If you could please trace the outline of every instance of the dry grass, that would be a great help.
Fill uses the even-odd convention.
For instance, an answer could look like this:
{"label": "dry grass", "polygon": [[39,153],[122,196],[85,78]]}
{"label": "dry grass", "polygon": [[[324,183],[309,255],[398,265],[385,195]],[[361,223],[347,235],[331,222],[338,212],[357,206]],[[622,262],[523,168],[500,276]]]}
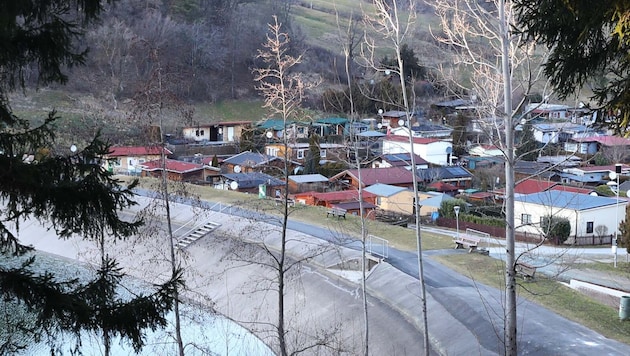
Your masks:
{"label": "dry grass", "polygon": [[[282,214],[274,200],[261,200],[255,195],[215,189],[211,187],[170,182],[170,191],[175,194],[191,196],[203,200],[238,206],[279,216]],[[347,215],[345,219],[326,217],[327,208],[302,205],[297,205],[290,210],[290,219],[323,227],[335,232],[342,233],[359,239],[361,235],[360,220],[357,216]],[[416,235],[414,230],[370,220],[365,223],[368,233],[388,240],[391,247],[403,250],[411,251],[416,250]],[[453,248],[452,239],[446,236],[423,232],[422,237],[423,249],[427,250]],[[142,178],[139,183],[141,188],[153,190],[158,190],[158,180],[149,178]],[[133,178],[120,175],[119,179],[128,182]]]}
{"label": "dry grass", "polygon": [[[630,322],[621,322],[618,316],[618,310],[598,302],[554,280],[539,275],[532,281],[519,280],[518,292],[519,296],[537,303],[565,317],[596,331],[609,338],[630,344]],[[476,281],[485,284],[504,290],[504,265],[503,261],[476,254],[458,254],[456,255],[436,256],[432,258],[462,274],[472,278]]]}

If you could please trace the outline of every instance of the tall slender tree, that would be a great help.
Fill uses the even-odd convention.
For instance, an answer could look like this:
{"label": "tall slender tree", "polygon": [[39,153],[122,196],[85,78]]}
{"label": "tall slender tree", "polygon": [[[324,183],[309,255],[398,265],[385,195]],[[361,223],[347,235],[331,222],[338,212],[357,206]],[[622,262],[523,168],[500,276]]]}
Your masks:
{"label": "tall slender tree", "polygon": [[[287,123],[293,119],[299,114],[305,86],[300,76],[290,71],[301,61],[301,56],[295,57],[287,54],[288,46],[290,40],[288,34],[282,31],[282,26],[274,15],[273,23],[269,24],[267,39],[263,44],[264,49],[259,51],[258,57],[265,63],[266,67],[258,68],[254,71],[255,79],[258,83],[258,90],[264,98],[265,102],[264,107],[268,109],[271,115],[279,115],[285,128],[287,128]],[[289,164],[289,134],[282,135],[284,191],[282,197],[282,221],[280,249],[278,255],[274,256],[277,288],[277,305],[278,311],[276,328],[279,353],[283,356],[289,355],[289,346],[287,342],[287,331],[285,327],[285,289],[288,270],[295,265],[290,263],[286,252],[287,244],[287,228],[289,213],[288,188]]]}
{"label": "tall slender tree", "polygon": [[[419,201],[419,182],[414,150],[413,133],[411,129],[411,118],[414,105],[413,104],[414,97],[409,95],[407,88],[416,78],[405,76],[405,65],[403,57],[403,47],[417,16],[415,1],[404,1],[399,5],[398,1],[373,0],[375,11],[374,16],[366,16],[366,27],[372,30],[381,37],[394,52],[393,65],[384,67],[379,63],[375,62],[375,50],[377,46],[374,37],[366,37],[363,55],[364,63],[379,74],[399,79],[396,84],[400,89],[400,97],[386,103],[397,109],[405,112],[405,121],[409,127],[408,133],[410,162],[412,172],[414,197],[414,205]],[[424,276],[424,266],[422,246],[422,238],[420,214],[420,209],[415,209],[417,259],[422,315],[424,354],[429,355],[430,348],[428,315],[427,314],[427,297]],[[407,13],[405,18],[401,14],[403,5]]]}

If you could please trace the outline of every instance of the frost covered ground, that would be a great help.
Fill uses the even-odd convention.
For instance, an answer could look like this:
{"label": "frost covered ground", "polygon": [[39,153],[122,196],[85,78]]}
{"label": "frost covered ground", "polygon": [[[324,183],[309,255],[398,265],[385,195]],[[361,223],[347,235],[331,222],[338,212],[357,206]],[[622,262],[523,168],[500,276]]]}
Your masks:
{"label": "frost covered ground", "polygon": [[[202,307],[184,304],[181,308],[183,329],[182,330],[187,355],[273,355],[267,346],[241,326]],[[41,252],[35,252],[36,260],[33,271],[42,272],[47,271],[67,279],[77,278],[85,281],[94,271],[94,267],[65,258]],[[174,355],[178,354],[172,333],[174,329],[171,325],[162,330],[152,331],[147,332],[146,345],[138,355]],[[103,343],[100,335],[85,333],[81,336],[82,342],[80,350],[83,355],[104,355]],[[27,339],[23,339],[24,343],[31,345],[16,355],[50,355],[50,346],[44,341],[37,343]],[[141,281],[130,278],[126,278],[123,282],[124,287],[120,291],[122,296],[142,292],[147,293],[147,285]],[[61,347],[62,354],[71,354],[71,350],[76,344],[76,340],[68,335],[56,335],[54,342]],[[136,354],[131,345],[124,343],[119,339],[113,339],[111,355],[132,355]],[[0,256],[0,263],[7,267],[19,265],[24,258],[18,259],[12,257]],[[6,332],[10,332],[7,327],[0,331],[0,339],[6,340]],[[2,309],[7,312],[3,317],[10,315],[11,310]],[[171,314],[168,320],[175,320]]]}

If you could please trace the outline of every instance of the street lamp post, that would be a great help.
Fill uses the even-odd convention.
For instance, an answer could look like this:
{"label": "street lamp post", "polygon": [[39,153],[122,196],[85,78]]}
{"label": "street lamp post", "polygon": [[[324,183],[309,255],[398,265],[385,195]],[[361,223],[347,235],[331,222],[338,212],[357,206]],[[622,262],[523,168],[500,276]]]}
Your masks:
{"label": "street lamp post", "polygon": [[622,164],[615,164],[615,171],[610,173],[609,176],[611,180],[616,180],[616,186],[615,193],[616,199],[615,222],[616,226],[615,227],[614,237],[611,244],[612,246],[613,259],[614,267],[617,268],[617,247],[618,237],[619,221],[618,217],[619,207],[619,178],[621,171]]}
{"label": "street lamp post", "polygon": [[456,217],[456,227],[457,239],[459,239],[459,217],[460,207],[461,206],[458,205],[454,206],[454,210]]}

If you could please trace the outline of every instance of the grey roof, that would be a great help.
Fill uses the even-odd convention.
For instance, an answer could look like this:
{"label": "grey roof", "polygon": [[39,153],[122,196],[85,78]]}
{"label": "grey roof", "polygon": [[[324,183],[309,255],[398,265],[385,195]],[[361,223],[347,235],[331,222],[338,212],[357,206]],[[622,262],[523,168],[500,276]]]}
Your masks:
{"label": "grey roof", "polygon": [[266,184],[272,186],[279,186],[284,185],[283,181],[266,174],[258,172],[250,172],[248,173],[235,173],[223,174],[222,176],[231,181],[237,182],[240,189],[252,188],[257,187],[261,184]]}
{"label": "grey roof", "polygon": [[459,166],[452,166],[448,167],[440,167],[424,169],[417,169],[417,176],[425,181],[437,179],[447,179],[468,178],[472,178],[472,174],[464,168]]}
{"label": "grey roof", "polygon": [[[396,154],[385,154],[381,155],[382,159],[388,163],[393,166],[411,166],[411,153],[398,153]],[[429,163],[418,155],[414,154],[415,162],[416,164],[425,165]]]}
{"label": "grey roof", "polygon": [[568,192],[555,190],[550,190],[542,192],[515,197],[515,201],[530,203],[572,210],[587,210],[617,204],[616,199],[607,197],[586,195],[587,194],[576,194],[572,192]]}
{"label": "grey roof", "polygon": [[276,157],[270,156],[264,154],[246,151],[239,154],[233,156],[224,160],[223,163],[226,163],[250,167],[254,167],[261,164],[265,164],[277,158]]}
{"label": "grey roof", "polygon": [[308,174],[304,175],[292,175],[288,177],[288,179],[297,183],[305,183],[324,182],[328,182],[328,178],[320,174]]}
{"label": "grey roof", "polygon": [[382,137],[387,135],[381,132],[370,130],[367,131],[365,131],[358,134],[358,136],[367,137]]}
{"label": "grey roof", "polygon": [[442,201],[448,200],[452,200],[455,199],[447,194],[441,193],[439,195],[419,201],[418,205],[422,206],[435,207],[440,208],[441,206]]}
{"label": "grey roof", "polygon": [[370,186],[363,190],[378,196],[388,197],[396,194],[402,191],[409,190],[406,188],[400,187],[381,183],[377,183]]}

